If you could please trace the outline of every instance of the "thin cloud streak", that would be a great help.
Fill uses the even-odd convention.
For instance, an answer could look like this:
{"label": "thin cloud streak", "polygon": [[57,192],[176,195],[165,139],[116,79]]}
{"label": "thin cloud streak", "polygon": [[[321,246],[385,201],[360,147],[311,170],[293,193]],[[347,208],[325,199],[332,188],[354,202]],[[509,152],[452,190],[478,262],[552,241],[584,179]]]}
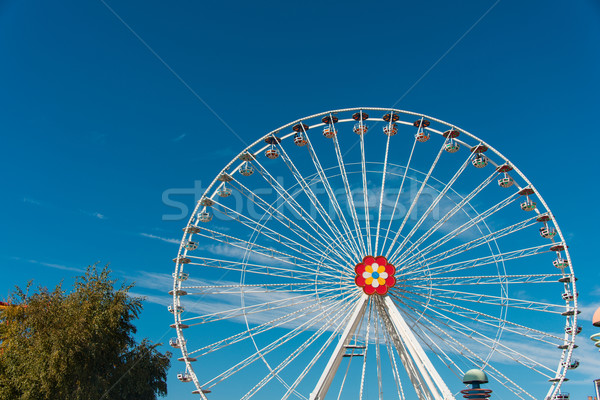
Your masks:
{"label": "thin cloud streak", "polygon": [[82,272],[85,270],[78,268],[70,267],[60,264],[50,263],[32,259],[24,259],[20,257],[10,257],[13,259],[19,261],[26,262],[32,264],[40,265],[48,267],[57,269],[71,271]]}
{"label": "thin cloud streak", "polygon": [[141,236],[148,238],[159,240],[169,243],[178,244],[180,243],[180,240],[172,238],[168,238],[155,235],[147,233],[140,233]]}
{"label": "thin cloud streak", "polygon": [[180,141],[188,135],[185,133],[182,134],[177,137],[173,139],[173,142],[178,142]]}

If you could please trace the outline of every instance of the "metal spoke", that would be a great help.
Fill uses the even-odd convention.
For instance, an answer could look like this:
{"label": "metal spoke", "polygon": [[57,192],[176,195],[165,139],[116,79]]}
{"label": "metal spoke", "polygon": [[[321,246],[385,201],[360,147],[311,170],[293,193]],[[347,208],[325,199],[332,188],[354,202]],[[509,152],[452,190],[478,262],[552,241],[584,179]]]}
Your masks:
{"label": "metal spoke", "polygon": [[498,254],[466,260],[448,264],[432,266],[436,263],[422,264],[417,268],[412,269],[408,266],[402,269],[407,269],[402,273],[408,276],[421,273],[426,269],[428,277],[467,269],[475,268],[486,265],[499,263],[550,252],[549,248],[547,244],[540,245],[524,249],[513,250]]}
{"label": "metal spoke", "polygon": [[423,249],[410,255],[411,248],[407,249],[403,254],[408,255],[408,257],[404,257],[401,255],[399,259],[393,261],[397,263],[410,262],[418,257],[422,257],[458,236],[479,223],[484,221],[489,217],[515,201],[518,195],[517,192],[499,202],[453,230],[444,236]]}
{"label": "metal spoke", "polygon": [[[436,157],[427,174],[423,180],[421,185],[412,202],[401,224],[401,225],[389,246],[388,250],[386,252],[389,260],[393,260],[395,256],[396,256],[400,249],[394,250],[394,246],[398,239],[411,214],[419,199],[422,192],[426,185],[442,154],[444,150],[444,146],[442,145],[438,152]],[[395,251],[392,253],[390,252]]]}
{"label": "metal spoke", "polygon": [[498,230],[465,243],[456,246],[450,249],[421,260],[420,264],[425,264],[430,265],[458,255],[493,241],[524,229],[537,223],[536,217],[532,217],[520,222]]}
{"label": "metal spoke", "polygon": [[402,192],[408,171],[410,167],[414,151],[416,146],[417,141],[415,137],[413,144],[404,172],[401,182],[400,187],[397,194],[388,225],[387,229],[382,246],[382,250],[381,253],[383,253],[387,240],[390,235],[391,226],[393,222],[395,214]]}
{"label": "metal spoke", "polygon": [[[366,228],[367,249],[366,247],[367,254],[372,254],[371,232],[370,225],[369,195],[368,190],[366,167],[364,137],[364,133],[360,133],[361,164],[362,176],[364,211]],[[360,131],[363,132],[363,127],[362,110],[359,122],[360,127]]]}
{"label": "metal spoke", "polygon": [[[351,239],[351,243],[355,256],[360,259],[361,250],[356,238],[352,234],[352,230],[350,227],[334,192],[316,153],[309,136],[306,131],[303,131],[308,142],[308,148],[311,158],[319,176],[324,185],[330,201],[333,206],[336,213],[348,238]],[[356,235],[360,235],[360,231],[358,231]]]}
{"label": "metal spoke", "polygon": [[[546,332],[536,329],[504,319],[500,318],[475,310],[452,303],[441,300],[437,298],[426,296],[417,292],[411,292],[411,294],[427,298],[427,303],[417,300],[413,298],[409,299],[405,297],[401,298],[415,302],[427,310],[434,308],[483,324],[496,328],[501,324],[503,329],[507,331],[556,346],[563,341],[563,338],[551,333]],[[558,340],[560,342],[551,342],[545,338],[550,338]],[[400,300],[399,296],[393,295],[394,298]]]}
{"label": "metal spoke", "polygon": [[459,178],[470,163],[471,162],[472,154],[470,154],[458,170],[451,179],[438,194],[434,200],[423,214],[416,223],[411,230],[405,237],[396,250],[395,253],[399,253],[410,240],[426,219],[444,197],[458,178]]}
{"label": "metal spoke", "polygon": [[[334,237],[342,237],[342,234],[333,220],[323,206],[311,188],[306,182],[303,176],[289,157],[281,144],[279,144],[282,154],[282,158],[288,167],[292,174],[323,220],[326,226],[330,228]],[[329,199],[335,207],[337,200],[330,187],[326,176],[313,150],[308,136],[305,131],[306,138],[308,142],[309,151],[321,182],[324,186]],[[357,248],[352,245],[356,244],[352,240],[348,250],[356,257],[360,258]],[[342,225],[342,229],[345,229],[344,223],[346,218],[339,212],[338,217]],[[349,227],[346,234],[350,235]],[[336,212],[339,210],[336,207]]]}
{"label": "metal spoke", "polygon": [[359,222],[351,187],[348,179],[345,164],[340,148],[338,140],[338,135],[334,135],[333,139],[336,155],[337,162],[344,185],[345,192],[356,234],[360,247],[364,250],[366,249],[361,229],[360,222]]}
{"label": "metal spoke", "polygon": [[[497,172],[494,172],[485,180],[466,196],[449,211],[424,234],[414,242],[405,250],[403,254],[409,255],[413,253],[413,250],[419,246],[432,235],[458,212],[462,210],[485,188],[492,182],[497,175]],[[406,259],[407,257],[400,255],[399,259]],[[415,258],[413,256],[407,259]],[[413,254],[416,256],[421,254]]]}

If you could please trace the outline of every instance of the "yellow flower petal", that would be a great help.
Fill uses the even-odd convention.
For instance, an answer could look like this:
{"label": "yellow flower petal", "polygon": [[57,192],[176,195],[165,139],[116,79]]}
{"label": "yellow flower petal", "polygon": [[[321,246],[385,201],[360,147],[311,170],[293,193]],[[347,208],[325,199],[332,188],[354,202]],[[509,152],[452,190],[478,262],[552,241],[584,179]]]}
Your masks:
{"label": "yellow flower petal", "polygon": [[385,272],[385,266],[381,265],[380,265],[377,271],[378,273],[382,273]]}
{"label": "yellow flower petal", "polygon": [[384,285],[385,283],[385,279],[384,279],[380,277],[376,279],[378,280],[376,281],[378,281],[380,285]]}
{"label": "yellow flower petal", "polygon": [[365,270],[370,273],[374,272],[373,271],[373,269],[371,265],[369,264],[370,265],[366,265]]}
{"label": "yellow flower petal", "polygon": [[368,277],[370,278],[366,278],[365,281],[365,282],[367,285],[371,285],[374,279],[372,278],[374,277]]}

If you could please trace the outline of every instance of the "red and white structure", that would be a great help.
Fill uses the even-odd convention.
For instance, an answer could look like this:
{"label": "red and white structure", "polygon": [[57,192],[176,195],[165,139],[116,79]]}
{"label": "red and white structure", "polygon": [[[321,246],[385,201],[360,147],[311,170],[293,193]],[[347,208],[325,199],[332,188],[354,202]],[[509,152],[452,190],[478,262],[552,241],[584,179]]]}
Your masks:
{"label": "red and white structure", "polygon": [[[419,113],[393,109],[367,107],[327,111],[296,120],[263,135],[227,163],[204,192],[185,227],[173,274],[172,305],[174,336],[170,343],[181,352],[181,382],[191,382],[200,398],[340,399],[387,398],[430,400],[459,399],[461,390],[468,398],[489,397],[492,388],[498,398],[531,399],[562,399],[561,386],[567,379],[567,372],[580,364],[572,357],[579,328],[576,280],[568,246],[554,216],[538,190],[514,163],[484,140],[456,125]],[[520,131],[505,129],[503,139],[521,147],[529,145]],[[489,390],[476,386],[489,380]],[[542,157],[532,148],[532,157]]]}

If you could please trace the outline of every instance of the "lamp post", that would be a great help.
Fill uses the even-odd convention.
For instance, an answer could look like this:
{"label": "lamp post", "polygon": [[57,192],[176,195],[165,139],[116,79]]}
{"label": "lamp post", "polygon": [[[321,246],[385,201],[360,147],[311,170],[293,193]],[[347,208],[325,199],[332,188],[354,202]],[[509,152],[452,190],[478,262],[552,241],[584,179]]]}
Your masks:
{"label": "lamp post", "polygon": [[467,371],[463,379],[463,383],[467,384],[471,384],[471,388],[462,390],[463,397],[469,400],[485,400],[491,396],[492,390],[488,389],[484,389],[479,386],[484,383],[488,383],[488,379],[486,374],[482,370],[476,369],[472,369]]}
{"label": "lamp post", "polygon": [[[600,327],[600,308],[599,308],[594,312],[593,316],[592,321],[593,326],[598,327]],[[600,379],[597,379],[592,382],[594,382],[596,397],[597,400],[600,400]],[[590,338],[595,344],[596,347],[600,348],[600,333],[594,333]]]}

